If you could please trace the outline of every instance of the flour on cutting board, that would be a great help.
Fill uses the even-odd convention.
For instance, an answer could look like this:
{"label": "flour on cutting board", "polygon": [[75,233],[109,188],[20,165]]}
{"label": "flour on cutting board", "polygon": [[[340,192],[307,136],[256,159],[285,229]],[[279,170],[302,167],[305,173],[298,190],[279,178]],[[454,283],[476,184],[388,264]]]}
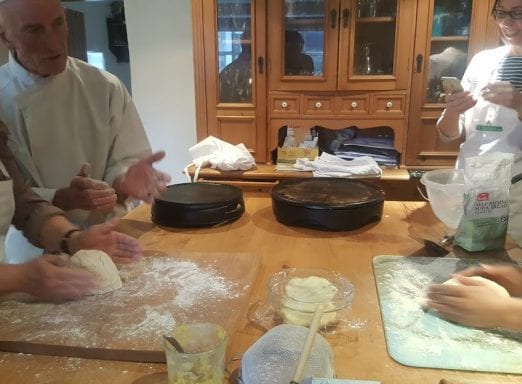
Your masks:
{"label": "flour on cutting board", "polygon": [[249,290],[252,281],[247,281],[245,276],[226,276],[223,264],[227,261],[207,261],[198,263],[187,260],[180,260],[170,257],[146,257],[134,264],[125,266],[120,269],[123,285],[122,289],[98,296],[94,296],[78,301],[60,304],[42,303],[9,299],[0,301],[0,325],[3,339],[18,340],[41,343],[58,344],[92,347],[150,350],[161,350],[162,340],[161,335],[168,333],[179,323],[193,321],[213,321],[230,327],[232,319],[237,319],[241,301]]}
{"label": "flour on cutting board", "polygon": [[381,256],[374,258],[374,268],[388,349],[392,357],[403,364],[414,366],[513,373],[522,373],[520,358],[522,354],[522,333],[505,331],[487,330],[466,327],[443,320],[430,311],[425,313],[422,308],[426,300],[426,291],[429,285],[446,281],[451,273],[468,267],[479,262],[465,259]]}

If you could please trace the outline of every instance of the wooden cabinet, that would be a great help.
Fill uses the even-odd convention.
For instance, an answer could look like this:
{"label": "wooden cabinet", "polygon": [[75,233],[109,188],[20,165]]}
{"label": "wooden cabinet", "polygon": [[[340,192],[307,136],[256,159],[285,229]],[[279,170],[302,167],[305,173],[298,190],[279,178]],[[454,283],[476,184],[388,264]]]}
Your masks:
{"label": "wooden cabinet", "polygon": [[199,141],[211,134],[233,144],[244,143],[258,163],[267,161],[266,140],[267,136],[266,91],[266,0],[192,0],[195,66],[197,135]]}
{"label": "wooden cabinet", "polygon": [[[417,168],[453,165],[459,143],[443,143],[438,139],[435,123],[444,107],[438,79],[444,75],[460,77],[471,55],[489,46],[499,45],[496,27],[490,16],[493,0],[214,0],[192,0],[193,10],[197,124],[198,140],[214,135],[234,144],[244,142],[259,163],[270,161],[272,152],[277,146],[280,128],[285,126],[300,127],[320,126],[337,129],[353,126],[364,128],[386,125],[394,129],[396,149],[401,153],[401,164]],[[438,60],[448,52],[454,54],[462,69],[440,67]]]}
{"label": "wooden cabinet", "polygon": [[317,124],[327,128],[338,129],[353,126],[364,128],[385,125],[392,127],[394,131],[396,149],[403,154],[405,147],[405,140],[408,91],[410,79],[413,43],[411,37],[414,33],[414,24],[407,22],[415,16],[416,3],[410,0],[386,0],[366,1],[344,0],[307,1],[299,0],[279,0],[267,2],[267,23],[270,36],[267,44],[268,52],[268,90],[271,99],[291,99],[298,94],[302,108],[286,109],[284,117],[272,107],[268,115],[270,127],[268,137],[269,149],[273,149],[280,129],[285,126],[300,127],[312,127]]}
{"label": "wooden cabinet", "polygon": [[418,0],[414,54],[416,58],[412,79],[410,94],[411,100],[407,136],[406,165],[418,168],[440,166],[453,166],[458,152],[461,140],[449,143],[441,141],[436,130],[436,122],[444,108],[444,95],[440,80],[440,76],[453,76],[461,79],[469,60],[475,53],[488,47],[498,46],[499,42],[497,27],[490,15],[494,0],[466,0],[462,1]]}

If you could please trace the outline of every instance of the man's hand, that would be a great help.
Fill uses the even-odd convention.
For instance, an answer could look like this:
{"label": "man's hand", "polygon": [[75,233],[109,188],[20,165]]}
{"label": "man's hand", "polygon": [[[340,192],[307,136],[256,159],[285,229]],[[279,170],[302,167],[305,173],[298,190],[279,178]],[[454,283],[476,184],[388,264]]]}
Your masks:
{"label": "man's hand", "polygon": [[23,269],[21,286],[23,291],[46,301],[56,301],[56,302],[79,299],[91,293],[97,285],[93,273],[67,268],[69,261],[69,256],[66,257],[53,255],[44,255],[28,263],[19,265],[19,268]]}
{"label": "man's hand", "polygon": [[509,310],[513,300],[518,300],[511,297],[506,297],[501,295],[494,289],[482,281],[478,281],[467,277],[458,277],[461,286],[449,285],[432,285],[428,291],[428,306],[436,311],[440,317],[455,322],[475,327],[484,328],[493,328],[502,326],[502,319]]}
{"label": "man's hand", "polygon": [[105,223],[92,226],[83,231],[73,233],[69,240],[69,248],[72,254],[81,249],[97,249],[106,252],[112,259],[116,263],[129,263],[138,260],[141,256],[141,248],[135,239],[125,234],[115,231],[120,219],[114,219]]}
{"label": "man's hand", "polygon": [[124,175],[117,178],[113,185],[117,194],[127,196],[145,201],[145,202],[152,203],[155,197],[165,190],[171,179],[169,175],[156,170],[153,166],[154,163],[163,159],[165,155],[165,151],[159,151],[139,161],[131,166]]}
{"label": "man's hand", "polygon": [[90,171],[90,165],[85,163],[78,174],[71,181],[69,187],[57,190],[52,203],[56,206],[64,210],[69,210],[76,209],[110,211],[115,205],[117,201],[116,191],[105,182],[93,179],[89,177]]}
{"label": "man's hand", "polygon": [[522,115],[522,93],[521,93],[513,87],[511,83],[502,81],[500,82],[490,83],[481,90],[481,95],[486,101],[503,106],[516,110],[519,114],[519,116]]}

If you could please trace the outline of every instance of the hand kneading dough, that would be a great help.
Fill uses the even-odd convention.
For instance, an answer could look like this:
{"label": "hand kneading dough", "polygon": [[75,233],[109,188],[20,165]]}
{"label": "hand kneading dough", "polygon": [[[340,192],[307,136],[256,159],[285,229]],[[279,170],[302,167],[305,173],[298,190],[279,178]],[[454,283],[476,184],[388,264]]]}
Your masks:
{"label": "hand kneading dough", "polygon": [[[502,286],[491,280],[484,278],[480,276],[471,276],[470,278],[477,281],[482,281],[485,285],[489,287],[493,290],[499,295],[505,297],[510,297],[510,295],[506,289]],[[450,279],[443,283],[445,285],[463,285],[455,278],[450,278]]]}
{"label": "hand kneading dough", "polygon": [[285,286],[286,299],[283,299],[283,306],[281,313],[285,323],[306,326],[310,325],[316,305],[320,303],[324,304],[324,313],[321,320],[321,326],[326,326],[336,320],[336,313],[331,311],[335,310],[335,305],[331,302],[338,290],[331,282],[324,278],[314,276],[310,276],[305,278],[292,278]]}
{"label": "hand kneading dough", "polygon": [[71,257],[71,264],[76,267],[89,271],[95,274],[97,282],[97,286],[93,292],[93,294],[102,294],[107,293],[122,287],[122,281],[118,272],[117,268],[112,260],[105,252],[97,250],[80,250]]}

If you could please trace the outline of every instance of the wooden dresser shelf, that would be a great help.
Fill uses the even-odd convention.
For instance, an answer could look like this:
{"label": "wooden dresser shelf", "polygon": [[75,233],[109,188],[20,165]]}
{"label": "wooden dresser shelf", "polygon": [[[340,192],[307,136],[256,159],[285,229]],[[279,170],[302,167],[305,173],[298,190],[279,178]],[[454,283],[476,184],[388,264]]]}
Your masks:
{"label": "wooden dresser shelf", "polygon": [[[244,171],[222,171],[209,168],[202,168],[199,174],[198,181],[203,182],[215,182],[238,186],[246,191],[254,191],[269,192],[272,187],[282,180],[298,178],[308,178],[312,177],[312,172],[288,171],[277,171],[274,164],[257,164],[254,168]],[[377,184],[385,190],[387,200],[408,201],[418,201],[422,199],[417,189],[418,178],[410,178],[409,172],[405,169],[384,169],[381,177],[369,177],[361,179]],[[195,172],[195,167],[190,167],[188,172],[192,178]]]}

